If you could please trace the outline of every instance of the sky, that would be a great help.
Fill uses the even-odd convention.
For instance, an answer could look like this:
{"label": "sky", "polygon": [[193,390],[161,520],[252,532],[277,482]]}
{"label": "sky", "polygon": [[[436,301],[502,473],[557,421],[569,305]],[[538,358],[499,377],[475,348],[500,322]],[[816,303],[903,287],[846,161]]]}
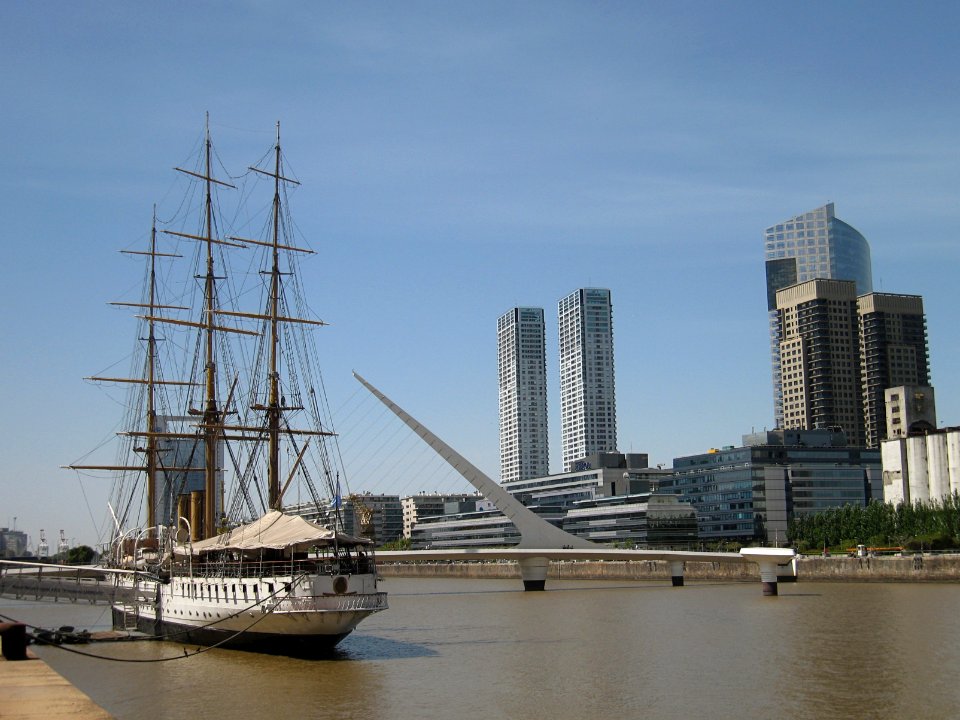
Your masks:
{"label": "sky", "polygon": [[98,542],[109,482],[60,469],[108,441],[122,412],[117,397],[81,380],[129,356],[132,326],[124,312],[108,306],[139,277],[117,249],[144,246],[153,204],[170,208],[175,171],[201,139],[206,112],[219,157],[238,172],[269,150],[279,120],[287,159],[301,182],[291,206],[300,231],[318,253],[307,281],[311,309],[329,323],[318,340],[333,408],[348,404],[358,388],[349,371],[357,370],[492,477],[499,471],[496,320],[517,304],[546,309],[551,471],[560,472],[557,300],[579,287],[605,287],[613,295],[619,449],[649,454],[652,465],[741,441],[742,434],[773,426],[764,278],[763,229],[829,202],[871,245],[875,291],[923,295],[939,423],[960,426],[960,343],[956,329],[960,166],[959,5],[953,2],[366,2],[0,2],[0,139],[0,208],[2,219],[0,387],[6,412],[0,418],[0,525],[50,537],[63,528],[69,541]]}

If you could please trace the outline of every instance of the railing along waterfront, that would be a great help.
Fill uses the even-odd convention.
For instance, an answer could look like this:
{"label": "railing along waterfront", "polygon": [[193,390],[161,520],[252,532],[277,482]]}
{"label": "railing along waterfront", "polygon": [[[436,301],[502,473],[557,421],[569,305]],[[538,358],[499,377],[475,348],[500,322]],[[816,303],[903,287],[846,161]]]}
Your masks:
{"label": "railing along waterfront", "polygon": [[90,566],[45,565],[40,563],[0,560],[0,595],[21,599],[46,600],[75,602],[85,600],[92,604],[113,602],[116,591],[115,581],[110,575]]}

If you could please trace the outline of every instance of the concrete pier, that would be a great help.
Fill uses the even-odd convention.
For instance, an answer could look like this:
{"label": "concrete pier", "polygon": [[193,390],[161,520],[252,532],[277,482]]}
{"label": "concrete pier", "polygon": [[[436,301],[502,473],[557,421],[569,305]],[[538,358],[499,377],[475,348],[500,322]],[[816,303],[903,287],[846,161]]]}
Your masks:
{"label": "concrete pier", "polygon": [[111,720],[112,716],[99,706],[89,697],[52,669],[43,661],[28,651],[26,660],[6,660],[0,656],[0,718],[6,720]]}
{"label": "concrete pier", "polygon": [[535,557],[531,558],[523,558],[519,560],[519,565],[522,579],[525,591],[541,591],[545,590],[546,580],[550,564],[549,560],[545,557]]}

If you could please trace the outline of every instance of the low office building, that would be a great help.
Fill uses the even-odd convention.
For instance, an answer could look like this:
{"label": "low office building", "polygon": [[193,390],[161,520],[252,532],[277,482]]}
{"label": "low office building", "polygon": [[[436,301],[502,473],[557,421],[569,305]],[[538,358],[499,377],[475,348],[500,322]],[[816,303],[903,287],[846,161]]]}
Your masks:
{"label": "low office building", "polygon": [[447,494],[429,493],[420,492],[419,494],[402,498],[401,503],[403,514],[403,537],[411,540],[413,528],[421,518],[443,515],[445,511],[445,506],[452,502],[463,503],[477,500],[481,497],[476,493]]}
{"label": "low office building", "polygon": [[[572,472],[502,484],[505,489],[548,522],[567,530],[568,517],[572,515],[570,531],[601,543],[681,545],[697,539],[694,509],[671,495],[661,498],[654,494],[661,480],[672,477],[672,471],[647,467],[649,457],[645,454],[598,453],[574,462]],[[415,549],[508,546],[520,541],[514,524],[487,502],[486,507],[481,500],[475,504],[446,505],[444,513],[433,517],[422,517],[412,529],[412,545]],[[675,529],[677,515],[694,518],[692,522],[684,521]]]}
{"label": "low office building", "polygon": [[787,542],[787,527],[790,518],[848,504],[864,506],[871,500],[883,498],[880,450],[849,446],[843,433],[829,430],[778,430],[745,435],[742,448],[730,447],[675,459],[672,478],[662,485],[693,505],[698,512],[700,541],[758,541],[779,545]]}
{"label": "low office building", "polygon": [[648,455],[641,453],[626,454],[616,453],[599,453],[575,461],[570,472],[503,484],[504,488],[526,505],[532,507],[542,505],[571,507],[578,502],[610,497],[648,493],[656,489],[661,478],[671,478],[671,471],[648,467]]}
{"label": "low office building", "polygon": [[597,543],[675,549],[689,549],[698,543],[698,524],[696,511],[690,503],[680,501],[676,495],[646,494],[623,496],[578,502],[565,513],[562,526],[565,531]]}
{"label": "low office building", "polygon": [[520,540],[520,535],[515,525],[489,501],[481,499],[457,503],[447,503],[444,514],[421,518],[413,527],[411,541],[412,549],[451,549],[503,547],[517,544]]}

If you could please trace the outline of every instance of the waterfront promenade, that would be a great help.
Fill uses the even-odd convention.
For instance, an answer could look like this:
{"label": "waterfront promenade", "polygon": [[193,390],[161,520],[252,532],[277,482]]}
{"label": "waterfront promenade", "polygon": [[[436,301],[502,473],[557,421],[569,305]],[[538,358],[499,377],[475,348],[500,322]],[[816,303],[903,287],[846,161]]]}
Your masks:
{"label": "waterfront promenade", "polygon": [[52,669],[41,659],[29,652],[26,660],[10,660],[0,657],[0,718],[8,720],[111,720],[112,716],[100,707],[88,696]]}

